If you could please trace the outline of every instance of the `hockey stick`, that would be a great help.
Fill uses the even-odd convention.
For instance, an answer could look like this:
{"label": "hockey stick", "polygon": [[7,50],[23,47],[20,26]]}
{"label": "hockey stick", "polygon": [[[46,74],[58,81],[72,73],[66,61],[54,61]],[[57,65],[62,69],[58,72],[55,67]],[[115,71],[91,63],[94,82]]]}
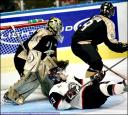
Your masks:
{"label": "hockey stick", "polygon": [[120,77],[124,79],[126,79],[125,75],[124,77],[120,74],[112,70],[113,66],[114,67],[126,59],[128,58],[124,58],[122,59],[118,62],[109,68],[108,66],[104,65],[103,66],[107,69],[106,72],[109,71],[110,71]]}
{"label": "hockey stick", "polygon": [[23,43],[23,42],[16,31],[14,26],[12,24],[11,27],[13,30],[15,34],[17,39],[25,52],[27,52],[27,51],[24,46]]}

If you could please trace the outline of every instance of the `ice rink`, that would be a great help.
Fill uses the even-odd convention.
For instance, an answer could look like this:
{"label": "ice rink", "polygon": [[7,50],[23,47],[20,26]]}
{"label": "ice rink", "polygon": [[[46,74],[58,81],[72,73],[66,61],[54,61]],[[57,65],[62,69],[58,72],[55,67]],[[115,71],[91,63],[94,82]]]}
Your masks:
{"label": "ice rink", "polygon": [[[39,114],[45,114],[45,115],[49,114],[53,115],[54,114],[58,115],[59,114],[128,114],[127,107],[127,93],[122,94],[117,96],[113,96],[109,98],[105,104],[100,108],[96,109],[87,109],[85,110],[73,109],[61,111],[55,110],[49,102],[48,99],[43,96],[44,95],[40,93],[39,88],[34,92],[34,93],[29,96],[23,105],[13,105],[15,104],[7,103],[3,102],[3,95],[6,90],[2,90],[1,93],[1,114]],[[72,64],[74,65],[70,65],[70,71],[73,73],[70,73],[80,77],[85,75],[84,74],[84,73],[87,68],[88,67],[84,64]],[[126,77],[128,75],[127,68],[127,59],[125,59],[125,60],[113,68],[113,70]],[[109,71],[106,74],[106,78],[105,76],[104,81],[107,80],[112,80],[116,82],[122,80],[120,77]],[[110,60],[104,61],[104,64],[110,67],[115,64],[122,59],[113,59],[115,60]],[[5,77],[10,76],[10,75],[17,76],[17,73],[11,73],[9,74],[1,73],[2,76],[5,75]],[[106,70],[105,67],[104,70]],[[4,86],[7,87],[9,86]],[[2,80],[4,80],[3,78]]]}

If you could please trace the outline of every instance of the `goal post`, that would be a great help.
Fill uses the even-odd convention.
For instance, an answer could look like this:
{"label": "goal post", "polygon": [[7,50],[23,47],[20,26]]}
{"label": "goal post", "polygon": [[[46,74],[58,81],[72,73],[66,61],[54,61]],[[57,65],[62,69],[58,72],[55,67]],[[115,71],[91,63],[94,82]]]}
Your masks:
{"label": "goal post", "polygon": [[[42,21],[42,22],[31,23],[27,23],[12,25],[16,28],[19,28],[28,27],[41,25],[45,25],[47,22],[46,21]],[[7,26],[0,26],[0,30],[4,30],[11,29],[11,26],[9,25]]]}

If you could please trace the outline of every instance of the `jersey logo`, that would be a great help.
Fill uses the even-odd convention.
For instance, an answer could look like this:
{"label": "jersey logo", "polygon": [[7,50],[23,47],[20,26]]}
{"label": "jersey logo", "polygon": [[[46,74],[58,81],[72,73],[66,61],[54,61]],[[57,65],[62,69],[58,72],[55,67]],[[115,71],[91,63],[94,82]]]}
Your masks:
{"label": "jersey logo", "polygon": [[74,82],[71,82],[71,84],[70,82],[68,86],[69,90],[73,88],[76,92],[79,92],[80,90],[80,86]]}

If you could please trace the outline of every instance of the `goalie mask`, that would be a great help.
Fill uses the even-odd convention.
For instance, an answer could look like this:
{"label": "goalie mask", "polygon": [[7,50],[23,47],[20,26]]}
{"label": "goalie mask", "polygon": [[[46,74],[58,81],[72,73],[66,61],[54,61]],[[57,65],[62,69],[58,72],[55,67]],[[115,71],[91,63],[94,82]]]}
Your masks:
{"label": "goalie mask", "polygon": [[48,21],[48,29],[54,33],[55,34],[55,38],[60,42],[62,43],[63,42],[63,38],[65,38],[61,35],[60,34],[62,31],[63,26],[62,22],[59,18],[53,17]]}
{"label": "goalie mask", "polygon": [[106,17],[111,18],[111,16],[114,16],[114,5],[113,7],[112,3],[108,2],[104,2],[101,6],[100,10],[100,14],[105,16]]}

